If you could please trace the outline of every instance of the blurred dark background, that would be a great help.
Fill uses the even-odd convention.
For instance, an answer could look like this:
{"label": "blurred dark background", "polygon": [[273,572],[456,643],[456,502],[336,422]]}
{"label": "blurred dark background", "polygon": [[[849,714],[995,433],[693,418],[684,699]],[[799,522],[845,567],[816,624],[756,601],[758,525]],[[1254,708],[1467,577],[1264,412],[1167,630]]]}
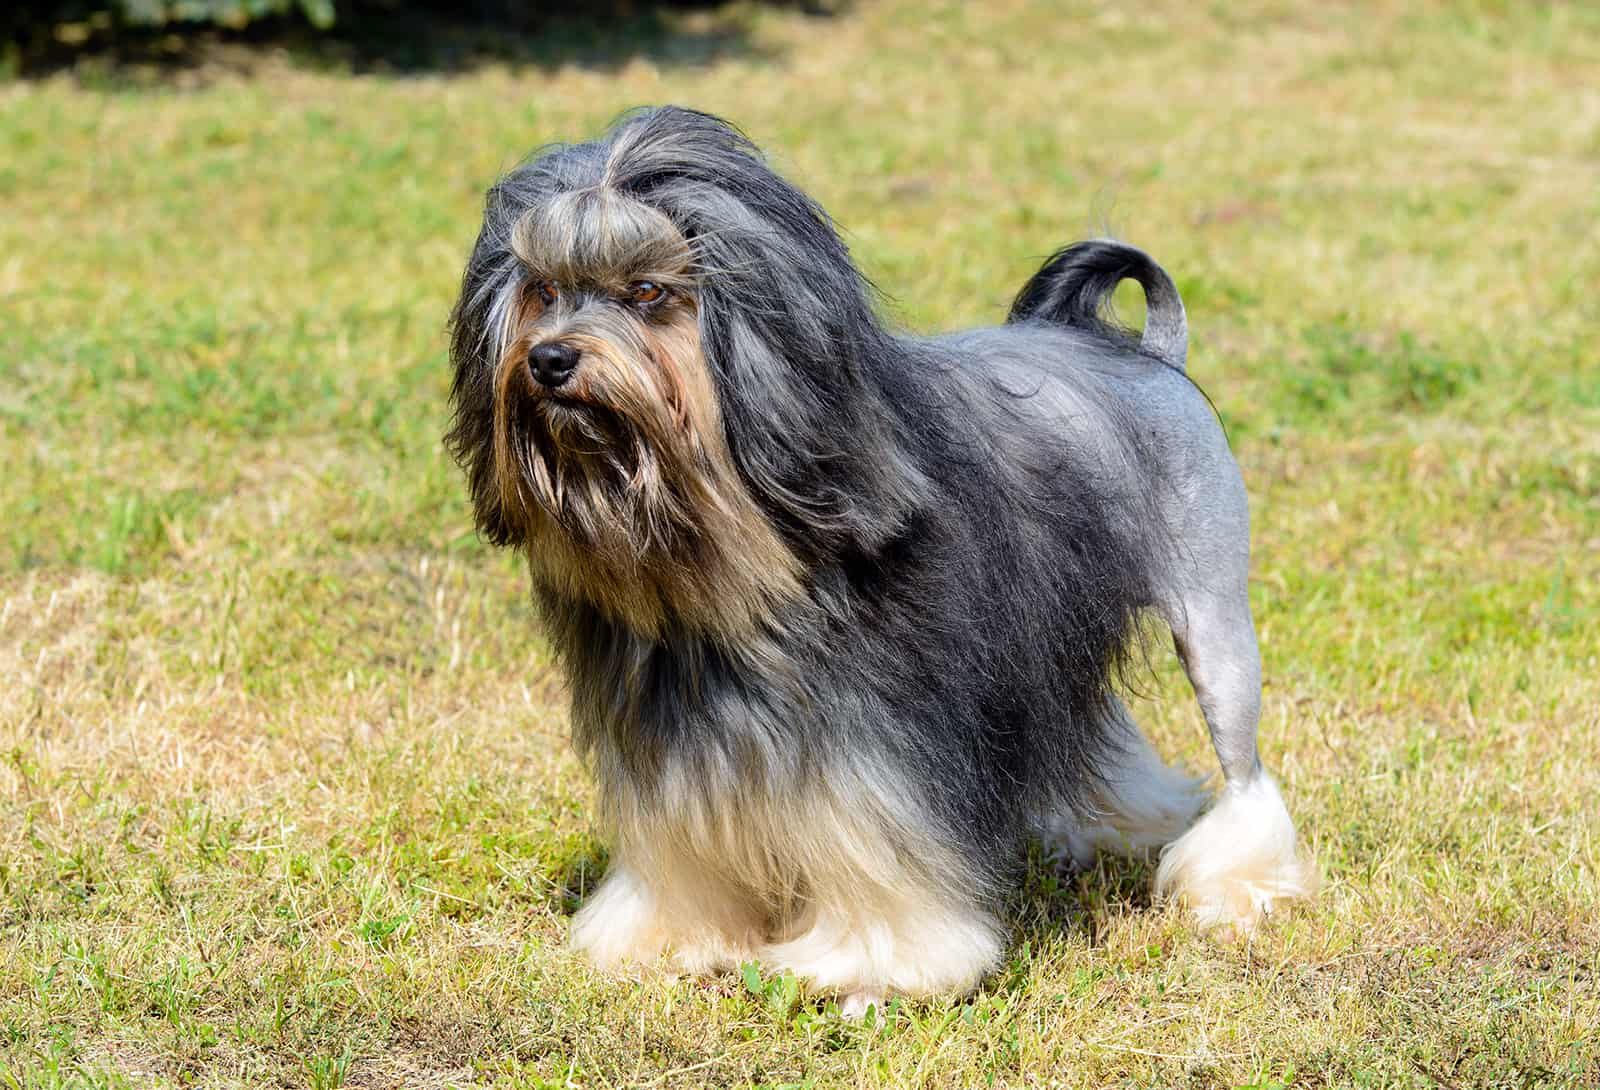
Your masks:
{"label": "blurred dark background", "polygon": [[[452,71],[490,60],[549,65],[574,60],[593,66],[619,62],[627,56],[670,49],[680,59],[703,62],[747,50],[743,36],[723,25],[699,37],[669,24],[671,15],[716,5],[707,0],[338,0],[22,0],[0,11],[0,75],[40,76],[87,65],[90,69],[163,70],[191,68],[233,50],[270,46],[290,51],[303,61],[359,71]],[[765,5],[825,16],[843,9],[845,0],[771,0]]]}

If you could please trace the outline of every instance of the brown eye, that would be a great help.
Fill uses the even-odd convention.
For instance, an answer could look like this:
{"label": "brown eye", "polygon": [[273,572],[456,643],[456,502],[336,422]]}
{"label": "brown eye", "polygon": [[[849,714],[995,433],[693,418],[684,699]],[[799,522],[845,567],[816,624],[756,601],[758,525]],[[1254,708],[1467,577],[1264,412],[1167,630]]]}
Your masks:
{"label": "brown eye", "polygon": [[548,307],[554,304],[559,297],[559,289],[553,281],[545,280],[539,282],[536,286],[537,294],[544,305]]}
{"label": "brown eye", "polygon": [[650,281],[638,281],[631,285],[630,292],[630,300],[637,304],[649,305],[658,301],[665,295],[664,289]]}

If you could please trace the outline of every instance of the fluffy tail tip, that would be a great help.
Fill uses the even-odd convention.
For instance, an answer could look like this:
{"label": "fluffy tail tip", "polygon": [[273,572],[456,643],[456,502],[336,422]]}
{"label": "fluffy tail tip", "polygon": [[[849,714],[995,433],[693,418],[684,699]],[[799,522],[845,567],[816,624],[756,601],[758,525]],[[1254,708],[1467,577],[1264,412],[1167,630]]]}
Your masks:
{"label": "fluffy tail tip", "polygon": [[[1187,357],[1187,325],[1184,307],[1175,284],[1159,264],[1135,246],[1105,238],[1076,243],[1055,253],[1024,286],[1013,303],[1007,321],[1042,320],[1087,329],[1117,341],[1135,344],[1138,349],[1182,371]],[[1104,316],[1104,306],[1114,290],[1123,279],[1133,279],[1141,285],[1146,295],[1146,320],[1142,335],[1137,336]]]}

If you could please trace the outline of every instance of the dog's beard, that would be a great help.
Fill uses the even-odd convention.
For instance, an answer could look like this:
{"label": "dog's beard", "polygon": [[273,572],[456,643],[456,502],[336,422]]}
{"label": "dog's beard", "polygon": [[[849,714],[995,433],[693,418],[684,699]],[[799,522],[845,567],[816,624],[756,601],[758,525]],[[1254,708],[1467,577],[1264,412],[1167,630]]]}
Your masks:
{"label": "dog's beard", "polygon": [[697,352],[698,336],[670,329],[622,348],[595,337],[572,338],[584,358],[571,389],[553,393],[536,389],[512,353],[502,371],[496,407],[495,460],[503,510],[522,527],[534,574],[559,593],[585,599],[641,631],[655,636],[673,621],[724,635],[744,634],[770,616],[774,607],[798,594],[797,563],[745,489],[729,458],[708,376]]}
{"label": "dog's beard", "polygon": [[682,553],[704,532],[705,516],[680,492],[696,480],[682,441],[675,438],[663,443],[655,428],[646,429],[611,408],[595,403],[544,396],[519,412],[523,419],[512,424],[506,440],[512,453],[513,471],[507,479],[558,529],[612,567],[623,571],[654,566]]}

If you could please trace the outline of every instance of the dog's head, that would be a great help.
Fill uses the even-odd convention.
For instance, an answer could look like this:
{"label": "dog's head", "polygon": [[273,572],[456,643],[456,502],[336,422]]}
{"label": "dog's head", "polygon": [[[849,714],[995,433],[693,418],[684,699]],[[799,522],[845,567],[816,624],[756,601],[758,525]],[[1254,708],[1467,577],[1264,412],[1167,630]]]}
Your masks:
{"label": "dog's head", "polygon": [[479,529],[490,542],[526,549],[535,577],[554,593],[585,601],[651,635],[675,623],[730,636],[761,624],[798,595],[812,566],[891,537],[926,485],[901,456],[871,363],[892,348],[871,311],[870,292],[824,212],[770,169],[747,139],[715,118],[672,107],[628,115],[598,142],[544,149],[493,187],[452,320],[455,419],[447,442],[467,473]]}

